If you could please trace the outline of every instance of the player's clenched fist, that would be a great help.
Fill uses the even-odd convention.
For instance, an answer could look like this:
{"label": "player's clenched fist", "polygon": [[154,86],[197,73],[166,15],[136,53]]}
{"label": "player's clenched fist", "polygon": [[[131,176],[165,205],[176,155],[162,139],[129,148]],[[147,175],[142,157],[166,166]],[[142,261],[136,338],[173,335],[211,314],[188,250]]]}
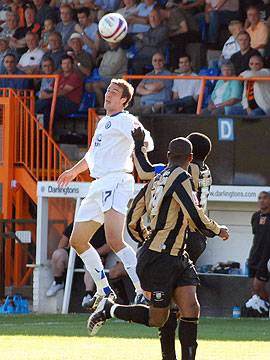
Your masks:
{"label": "player's clenched fist", "polygon": [[220,232],[218,236],[223,240],[225,241],[229,239],[229,231],[227,227],[226,226],[222,226]]}

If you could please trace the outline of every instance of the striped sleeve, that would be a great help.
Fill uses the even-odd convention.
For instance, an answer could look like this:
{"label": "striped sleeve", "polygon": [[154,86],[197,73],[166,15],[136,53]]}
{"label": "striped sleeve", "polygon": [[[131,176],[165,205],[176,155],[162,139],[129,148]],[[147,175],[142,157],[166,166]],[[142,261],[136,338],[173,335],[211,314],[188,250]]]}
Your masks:
{"label": "striped sleeve", "polygon": [[197,199],[195,195],[192,191],[192,186],[189,178],[183,182],[179,184],[175,187],[173,195],[174,199],[178,202],[181,208],[188,220],[190,227],[197,230],[204,235],[208,237],[214,237],[220,233],[220,226],[213,220],[208,218],[205,214],[202,208],[197,205]]}
{"label": "striped sleeve", "polygon": [[137,145],[135,146],[134,157],[134,161],[135,167],[141,180],[151,180],[156,174],[160,172],[165,168],[165,164],[151,164],[147,156],[146,149],[144,146]]}
{"label": "striped sleeve", "polygon": [[145,240],[145,234],[147,233],[147,229],[143,222],[142,216],[146,213],[145,196],[148,184],[142,189],[140,191],[134,199],[127,214],[127,229],[129,234],[133,240],[139,243],[143,243]]}

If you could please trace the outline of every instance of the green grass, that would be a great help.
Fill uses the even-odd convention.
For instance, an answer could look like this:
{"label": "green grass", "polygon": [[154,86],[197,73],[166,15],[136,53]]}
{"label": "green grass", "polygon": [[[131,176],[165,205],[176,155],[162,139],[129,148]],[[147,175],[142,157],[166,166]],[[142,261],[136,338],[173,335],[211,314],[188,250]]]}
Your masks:
{"label": "green grass", "polygon": [[[44,315],[10,316],[0,315],[0,360],[7,360],[108,360],[157,360],[161,359],[156,329],[151,329],[137,325],[114,321],[110,321],[102,328],[97,337],[89,338],[85,327],[87,316],[83,315]],[[199,346],[197,360],[270,360],[270,320],[258,319],[243,319],[239,320],[229,319],[202,319],[199,328]],[[179,345],[177,340],[177,348],[180,353]]]}

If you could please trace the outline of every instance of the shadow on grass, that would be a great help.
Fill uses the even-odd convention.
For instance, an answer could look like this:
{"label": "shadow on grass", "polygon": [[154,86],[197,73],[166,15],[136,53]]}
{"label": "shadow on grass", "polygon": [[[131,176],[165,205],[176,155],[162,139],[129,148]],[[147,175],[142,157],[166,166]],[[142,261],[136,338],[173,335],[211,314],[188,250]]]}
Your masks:
{"label": "shadow on grass", "polygon": [[[0,336],[53,336],[76,337],[88,337],[86,327],[87,315],[70,314],[68,315],[23,315],[19,316],[7,315],[0,315]],[[206,340],[237,341],[270,341],[270,320],[264,319],[226,319],[209,318],[205,319],[201,319],[199,329],[199,339]],[[113,320],[114,321],[108,321],[100,331],[97,337],[107,337],[131,339],[134,338],[148,338],[157,339],[157,329],[149,328],[139,325],[126,323]]]}

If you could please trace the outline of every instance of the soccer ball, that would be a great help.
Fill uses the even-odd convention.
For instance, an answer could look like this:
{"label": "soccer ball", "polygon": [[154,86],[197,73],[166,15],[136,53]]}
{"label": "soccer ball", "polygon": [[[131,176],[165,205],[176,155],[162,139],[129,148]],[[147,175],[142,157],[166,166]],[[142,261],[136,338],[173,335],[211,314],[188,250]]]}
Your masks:
{"label": "soccer ball", "polygon": [[128,26],[126,21],[123,16],[117,13],[110,13],[105,15],[104,15],[99,22],[98,26],[99,32],[101,36],[105,41],[114,43],[119,42],[126,36],[128,30]]}
{"label": "soccer ball", "polygon": [[270,273],[270,260],[269,258],[267,265],[268,272]]}

